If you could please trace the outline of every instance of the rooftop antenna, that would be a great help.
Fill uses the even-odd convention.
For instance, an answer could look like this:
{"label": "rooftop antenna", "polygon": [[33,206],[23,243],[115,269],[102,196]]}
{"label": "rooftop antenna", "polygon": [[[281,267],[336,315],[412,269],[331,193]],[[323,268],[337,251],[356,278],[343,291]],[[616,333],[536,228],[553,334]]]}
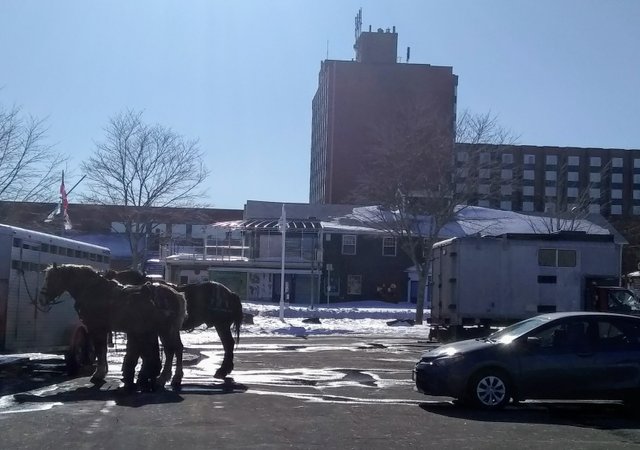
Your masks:
{"label": "rooftop antenna", "polygon": [[357,42],[358,39],[361,33],[362,23],[362,8],[360,8],[355,18],[355,41]]}
{"label": "rooftop antenna", "polygon": [[409,63],[410,57],[410,47],[407,47],[406,56],[406,63]]}

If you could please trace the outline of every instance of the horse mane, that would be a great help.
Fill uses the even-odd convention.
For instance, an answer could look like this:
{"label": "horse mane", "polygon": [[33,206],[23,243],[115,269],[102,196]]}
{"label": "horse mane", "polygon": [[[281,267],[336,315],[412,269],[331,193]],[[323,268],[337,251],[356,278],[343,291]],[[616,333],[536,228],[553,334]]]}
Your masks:
{"label": "horse mane", "polygon": [[59,265],[55,264],[51,264],[45,269],[45,273],[49,273],[53,269],[55,269],[67,273],[71,271],[79,271],[84,274],[91,276],[101,276],[93,267],[88,265],[68,264],[63,264]]}

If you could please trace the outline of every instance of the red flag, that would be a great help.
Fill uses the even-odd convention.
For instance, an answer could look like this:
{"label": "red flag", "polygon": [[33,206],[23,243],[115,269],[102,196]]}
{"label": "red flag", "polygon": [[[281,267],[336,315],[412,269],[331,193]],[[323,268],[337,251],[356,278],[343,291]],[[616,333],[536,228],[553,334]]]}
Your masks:
{"label": "red flag", "polygon": [[68,202],[67,195],[64,182],[64,178],[63,177],[62,182],[60,188],[60,192],[62,204],[63,211],[66,215],[68,207]]}

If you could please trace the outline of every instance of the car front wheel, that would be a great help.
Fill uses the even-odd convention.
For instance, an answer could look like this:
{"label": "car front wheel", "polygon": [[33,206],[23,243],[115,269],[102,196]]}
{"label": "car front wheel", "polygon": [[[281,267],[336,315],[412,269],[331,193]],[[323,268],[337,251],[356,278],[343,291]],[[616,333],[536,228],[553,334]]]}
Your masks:
{"label": "car front wheel", "polygon": [[511,396],[509,381],[505,373],[499,370],[485,370],[472,377],[468,393],[468,402],[484,409],[500,409],[507,405]]}

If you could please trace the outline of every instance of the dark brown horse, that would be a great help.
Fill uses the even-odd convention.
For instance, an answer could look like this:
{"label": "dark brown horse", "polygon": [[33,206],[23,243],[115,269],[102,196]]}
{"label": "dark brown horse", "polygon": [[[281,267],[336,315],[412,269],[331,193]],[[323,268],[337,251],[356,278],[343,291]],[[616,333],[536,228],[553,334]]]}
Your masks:
{"label": "dark brown horse", "polygon": [[[204,282],[175,286],[176,290],[184,293],[187,304],[187,317],[182,325],[183,330],[190,331],[203,324],[209,327],[215,327],[224,350],[224,357],[221,365],[213,377],[223,379],[233,370],[234,346],[239,340],[243,314],[241,301],[238,295],[219,282]],[[148,282],[147,277],[135,270],[116,271],[109,271],[105,276],[126,284],[138,284]],[[235,341],[231,329],[232,325],[235,332]]]}
{"label": "dark brown horse", "polygon": [[182,353],[183,347],[180,337],[180,329],[186,315],[186,303],[183,295],[167,285],[147,283],[137,286],[125,286],[114,280],[109,280],[89,266],[69,265],[54,265],[46,269],[44,284],[41,291],[40,302],[45,305],[54,303],[58,297],[66,291],[74,298],[76,311],[85,326],[97,356],[97,366],[91,380],[96,383],[104,380],[108,370],[106,357],[107,343],[107,335],[109,331],[121,331],[127,333],[128,340],[135,345],[136,349],[128,352],[123,365],[123,378],[125,385],[133,382],[133,374],[138,356],[144,358],[141,373],[143,379],[151,379],[156,376],[160,366],[157,348],[157,337],[161,337],[166,354],[169,349],[170,359],[163,369],[158,381],[162,386],[171,378],[172,360],[175,354],[177,366],[172,384],[179,385],[182,378]]}

